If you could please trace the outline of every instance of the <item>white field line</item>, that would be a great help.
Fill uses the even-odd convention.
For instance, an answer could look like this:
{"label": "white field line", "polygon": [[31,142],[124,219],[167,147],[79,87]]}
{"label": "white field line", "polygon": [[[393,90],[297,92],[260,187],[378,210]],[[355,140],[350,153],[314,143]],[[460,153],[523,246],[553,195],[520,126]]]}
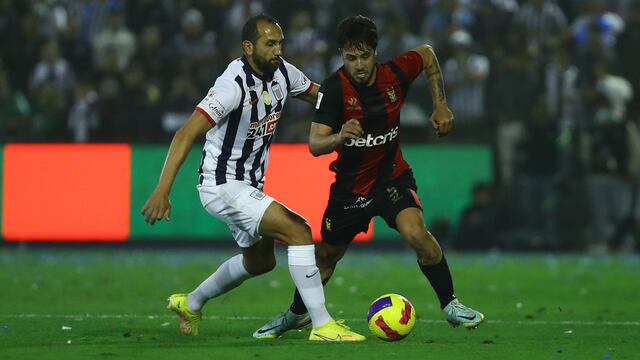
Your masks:
{"label": "white field line", "polygon": [[[147,315],[125,314],[0,314],[0,318],[19,319],[60,319],[81,321],[85,319],[146,319],[150,320],[159,319],[172,319],[176,317],[172,315]],[[576,320],[556,321],[534,320],[520,321],[522,320],[510,320],[488,319],[486,323],[503,324],[528,325],[566,325],[599,326],[603,325],[616,326],[640,326],[640,321],[582,321]],[[266,321],[271,319],[270,317],[250,316],[203,316],[204,319],[219,320],[252,321]],[[425,323],[445,323],[444,320],[417,319],[418,322]],[[364,321],[364,318],[346,318],[345,321],[356,322]]]}

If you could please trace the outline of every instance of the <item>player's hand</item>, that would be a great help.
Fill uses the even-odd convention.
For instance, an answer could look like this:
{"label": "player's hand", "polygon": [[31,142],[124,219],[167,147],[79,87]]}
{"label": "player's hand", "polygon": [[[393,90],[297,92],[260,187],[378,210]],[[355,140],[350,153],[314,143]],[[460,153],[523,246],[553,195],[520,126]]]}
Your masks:
{"label": "player's hand", "polygon": [[340,142],[343,143],[350,139],[355,139],[363,137],[364,133],[363,129],[359,121],[355,119],[351,119],[343,124],[339,134]]}
{"label": "player's hand", "polygon": [[145,222],[154,225],[156,221],[160,221],[164,218],[168,221],[170,220],[171,206],[168,194],[163,192],[154,191],[149,198],[145,204],[141,211],[142,216],[145,217]]}
{"label": "player's hand", "polygon": [[451,130],[453,123],[453,114],[449,108],[445,105],[446,106],[440,106],[435,108],[430,118],[430,121],[435,130],[436,134],[440,137],[448,134]]}

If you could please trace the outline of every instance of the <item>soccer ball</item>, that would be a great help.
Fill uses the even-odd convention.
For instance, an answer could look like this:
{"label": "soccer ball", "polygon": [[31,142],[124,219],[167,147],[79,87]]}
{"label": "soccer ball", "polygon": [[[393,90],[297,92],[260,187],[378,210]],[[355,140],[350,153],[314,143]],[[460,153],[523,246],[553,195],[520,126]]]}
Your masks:
{"label": "soccer ball", "polygon": [[405,338],[412,330],[415,324],[415,310],[412,304],[403,296],[396,294],[385,294],[374,300],[369,308],[368,317],[368,325],[371,331],[379,338],[386,341],[396,341]]}

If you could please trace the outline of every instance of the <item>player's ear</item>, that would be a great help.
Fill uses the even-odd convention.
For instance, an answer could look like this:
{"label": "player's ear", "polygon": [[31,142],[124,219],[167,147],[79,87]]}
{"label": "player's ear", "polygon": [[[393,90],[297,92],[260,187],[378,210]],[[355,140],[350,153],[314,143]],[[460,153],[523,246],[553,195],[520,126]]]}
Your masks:
{"label": "player's ear", "polygon": [[253,54],[254,49],[253,44],[252,42],[248,40],[244,40],[242,43],[242,46],[244,53],[250,56]]}

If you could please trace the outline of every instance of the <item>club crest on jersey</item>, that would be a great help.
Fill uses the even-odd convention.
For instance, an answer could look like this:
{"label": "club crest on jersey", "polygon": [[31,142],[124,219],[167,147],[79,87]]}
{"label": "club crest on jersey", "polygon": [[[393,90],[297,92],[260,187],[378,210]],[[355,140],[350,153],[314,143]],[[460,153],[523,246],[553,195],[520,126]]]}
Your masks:
{"label": "club crest on jersey", "polygon": [[332,221],[328,218],[325,218],[325,229],[328,231],[332,231],[331,222]]}
{"label": "club crest on jersey", "polygon": [[392,103],[390,104],[397,102],[397,97],[396,93],[395,88],[391,87],[386,90],[387,100],[388,98],[388,103]]}
{"label": "club crest on jersey", "polygon": [[280,101],[284,99],[284,94],[281,87],[279,83],[275,81],[273,81],[271,87],[273,93],[277,101]]}
{"label": "club crest on jersey", "polygon": [[251,123],[249,127],[247,135],[247,139],[254,139],[262,137],[273,134],[275,130],[277,124],[281,115],[281,111],[277,111],[279,112],[272,113],[260,120],[261,121]]}
{"label": "club crest on jersey", "polygon": [[263,100],[265,105],[271,105],[272,103],[272,101],[269,92],[265,90],[262,93]]}
{"label": "club crest on jersey", "polygon": [[265,196],[265,195],[262,191],[258,190],[254,190],[250,195],[252,197],[258,200],[262,200]]}

